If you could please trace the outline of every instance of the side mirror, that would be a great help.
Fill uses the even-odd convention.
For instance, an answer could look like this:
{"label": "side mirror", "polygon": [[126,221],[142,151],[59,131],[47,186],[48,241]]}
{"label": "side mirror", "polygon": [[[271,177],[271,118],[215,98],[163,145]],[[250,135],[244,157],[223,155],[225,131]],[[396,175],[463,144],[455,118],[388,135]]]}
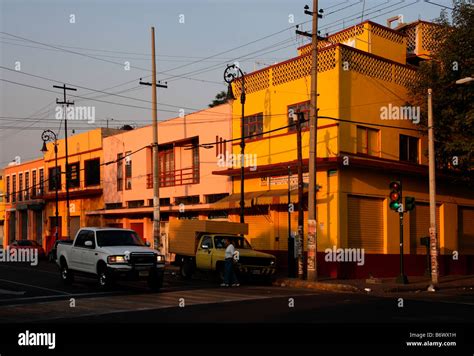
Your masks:
{"label": "side mirror", "polygon": [[200,247],[203,249],[209,249],[209,245],[205,244]]}
{"label": "side mirror", "polygon": [[86,247],[91,247],[93,246],[93,242],[89,240],[87,242],[86,240],[84,244],[85,246]]}
{"label": "side mirror", "polygon": [[150,242],[146,241],[145,242],[145,246],[150,247],[151,246]]}

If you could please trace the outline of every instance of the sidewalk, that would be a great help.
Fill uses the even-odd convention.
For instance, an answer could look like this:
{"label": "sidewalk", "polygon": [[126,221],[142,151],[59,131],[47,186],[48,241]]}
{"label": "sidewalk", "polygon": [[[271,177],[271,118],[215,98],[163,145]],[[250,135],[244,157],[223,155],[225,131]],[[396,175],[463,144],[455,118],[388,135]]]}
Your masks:
{"label": "sidewalk", "polygon": [[[396,283],[395,278],[379,278],[367,279],[341,280],[326,278],[322,278],[316,282],[312,282],[293,278],[278,278],[273,284],[276,286],[300,288],[306,288],[318,290],[346,292],[361,293],[381,294],[399,292],[411,292],[426,291],[431,284],[431,278],[422,276],[408,276],[409,284],[405,285]],[[474,275],[452,275],[440,277],[438,285],[436,289],[440,291],[447,290],[472,290],[474,295]]]}

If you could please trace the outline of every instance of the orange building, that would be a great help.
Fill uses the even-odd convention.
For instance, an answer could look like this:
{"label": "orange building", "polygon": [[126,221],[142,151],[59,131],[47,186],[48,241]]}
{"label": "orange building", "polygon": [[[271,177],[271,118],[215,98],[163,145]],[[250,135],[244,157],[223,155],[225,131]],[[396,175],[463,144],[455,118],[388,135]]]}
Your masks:
{"label": "orange building", "polygon": [[[226,104],[168,120],[159,122],[160,183],[161,231],[166,237],[167,221],[174,218],[200,219],[227,218],[227,212],[214,210],[213,203],[229,194],[231,190],[231,178],[215,176],[211,173],[218,168],[220,155],[232,150],[230,143],[225,141],[231,139],[231,109],[229,104]],[[104,187],[104,209],[86,212],[88,216],[100,217],[100,223],[109,226],[129,228],[133,229],[144,239],[155,245],[152,235],[153,192],[152,175],[152,126],[146,126],[105,138],[103,146],[105,162],[114,162],[105,166],[103,173],[107,183]],[[207,145],[203,144],[216,142],[219,144]]]}
{"label": "orange building", "polygon": [[3,241],[3,246],[6,247],[14,240],[27,239],[36,241],[44,246],[45,242],[43,238],[44,224],[44,201],[42,198],[44,190],[44,161],[40,158],[19,164],[12,163],[4,169],[5,191],[5,235]]}

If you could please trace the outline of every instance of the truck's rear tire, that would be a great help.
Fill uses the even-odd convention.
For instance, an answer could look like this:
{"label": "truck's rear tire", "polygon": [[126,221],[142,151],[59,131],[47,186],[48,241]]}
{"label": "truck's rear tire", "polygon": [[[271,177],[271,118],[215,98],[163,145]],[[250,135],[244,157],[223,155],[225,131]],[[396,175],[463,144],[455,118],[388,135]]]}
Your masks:
{"label": "truck's rear tire", "polygon": [[192,259],[184,259],[181,264],[180,267],[180,275],[183,279],[188,280],[190,280],[191,279],[195,269],[194,262]]}
{"label": "truck's rear tire", "polygon": [[62,259],[60,267],[60,276],[63,283],[67,285],[71,285],[74,281],[74,272],[69,269],[67,264],[65,260],[63,259]]}

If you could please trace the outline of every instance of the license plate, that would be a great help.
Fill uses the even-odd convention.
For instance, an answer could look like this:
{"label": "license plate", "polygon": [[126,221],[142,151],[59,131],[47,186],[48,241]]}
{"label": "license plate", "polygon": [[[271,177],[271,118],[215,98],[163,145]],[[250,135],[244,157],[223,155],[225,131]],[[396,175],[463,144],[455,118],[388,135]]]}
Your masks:
{"label": "license plate", "polygon": [[252,274],[259,274],[262,272],[259,270],[252,270]]}
{"label": "license plate", "polygon": [[145,277],[149,275],[149,271],[139,271],[139,276],[141,277]]}

